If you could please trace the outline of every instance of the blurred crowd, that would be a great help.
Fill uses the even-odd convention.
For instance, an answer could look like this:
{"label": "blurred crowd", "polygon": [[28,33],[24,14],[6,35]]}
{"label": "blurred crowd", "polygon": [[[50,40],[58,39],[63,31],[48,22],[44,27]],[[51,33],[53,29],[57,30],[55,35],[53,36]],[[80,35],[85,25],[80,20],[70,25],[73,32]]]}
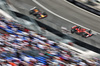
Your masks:
{"label": "blurred crowd", "polygon": [[69,49],[65,50],[59,46],[58,47],[58,43],[48,39],[46,37],[36,33],[37,32],[28,29],[21,25],[17,23],[12,20],[6,19],[4,16],[0,15],[0,29],[1,29],[8,33],[9,34],[4,34],[0,33],[0,66],[100,66],[100,59],[96,58],[89,59],[85,60],[82,59],[77,56],[74,56],[74,55]]}

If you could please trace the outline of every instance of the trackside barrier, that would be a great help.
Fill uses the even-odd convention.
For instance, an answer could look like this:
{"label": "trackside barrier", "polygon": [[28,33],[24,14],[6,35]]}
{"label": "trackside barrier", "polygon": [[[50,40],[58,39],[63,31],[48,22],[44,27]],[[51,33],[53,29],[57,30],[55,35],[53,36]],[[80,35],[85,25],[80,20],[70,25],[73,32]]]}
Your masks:
{"label": "trackside barrier", "polygon": [[59,41],[58,46],[59,46],[63,49],[65,50],[70,49],[70,50],[75,52],[75,53],[79,55],[80,54],[84,54],[85,52],[78,49],[74,47],[64,43],[60,42]]}
{"label": "trackside barrier", "polygon": [[84,52],[74,47],[64,43],[61,42],[57,44],[61,47],[63,47],[63,49],[70,48],[71,50],[75,49],[73,50],[77,50],[77,52],[81,54],[84,53]]}
{"label": "trackside barrier", "polygon": [[89,50],[85,51],[83,51],[79,49],[69,45],[61,42],[59,42],[58,45],[59,46],[63,49],[65,50],[69,49],[72,53],[73,51],[75,55],[85,60],[91,58],[96,57],[100,57],[100,54],[94,52]]}
{"label": "trackside barrier", "polygon": [[74,0],[74,3],[73,0],[65,0],[70,2],[77,6],[82,8],[95,14],[99,16],[100,16],[100,11],[92,8],[83,4],[79,2]]}

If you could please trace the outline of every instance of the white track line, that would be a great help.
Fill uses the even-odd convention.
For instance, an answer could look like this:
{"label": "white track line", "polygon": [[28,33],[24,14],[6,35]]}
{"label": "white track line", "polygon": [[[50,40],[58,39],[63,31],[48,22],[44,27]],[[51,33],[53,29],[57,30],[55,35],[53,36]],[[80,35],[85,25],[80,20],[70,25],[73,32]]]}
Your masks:
{"label": "white track line", "polygon": [[[52,14],[66,21],[71,23],[82,27],[86,29],[90,30],[90,29],[78,24],[72,21],[61,16],[53,12],[41,4],[37,1],[35,0],[31,0],[34,2],[38,5]],[[93,30],[91,31],[98,33],[96,34],[100,34],[100,33],[97,32]]]}

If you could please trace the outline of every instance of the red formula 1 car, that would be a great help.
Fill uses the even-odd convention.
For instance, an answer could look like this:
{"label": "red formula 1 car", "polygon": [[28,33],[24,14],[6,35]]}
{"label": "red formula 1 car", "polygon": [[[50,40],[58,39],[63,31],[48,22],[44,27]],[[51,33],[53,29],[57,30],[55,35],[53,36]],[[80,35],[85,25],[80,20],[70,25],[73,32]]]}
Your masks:
{"label": "red formula 1 car", "polygon": [[45,12],[41,12],[38,8],[34,7],[35,8],[30,9],[29,14],[31,14],[35,16],[36,18],[41,19],[42,19],[48,16]]}
{"label": "red formula 1 car", "polygon": [[87,30],[79,26],[73,26],[71,29],[71,33],[75,33],[81,35],[81,36],[86,38],[92,36],[94,34],[91,34],[91,30]]}

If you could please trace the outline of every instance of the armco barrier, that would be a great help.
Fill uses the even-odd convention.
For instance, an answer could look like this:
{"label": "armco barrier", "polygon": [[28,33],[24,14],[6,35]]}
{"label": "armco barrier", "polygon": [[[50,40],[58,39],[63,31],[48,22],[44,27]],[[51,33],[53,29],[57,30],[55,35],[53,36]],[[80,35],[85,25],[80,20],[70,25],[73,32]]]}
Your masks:
{"label": "armco barrier", "polygon": [[[98,53],[100,53],[100,48],[96,48],[97,47],[92,46],[84,42],[83,42],[76,39],[75,38],[71,37],[60,32],[60,31],[54,29],[54,28],[48,26],[48,25],[43,24],[43,23],[36,20],[36,21],[40,27],[45,27],[47,31],[47,30],[51,32],[54,34],[58,35],[59,37],[62,37],[64,39],[74,40],[74,43],[80,46],[81,46]],[[30,18],[28,16],[12,11],[11,11],[16,14],[17,17],[30,21],[30,19],[27,19],[27,18]],[[24,16],[24,17],[21,16]],[[26,17],[24,18],[24,17]],[[32,20],[34,20],[32,19]]]}
{"label": "armco barrier", "polygon": [[71,49],[69,50],[73,53],[74,51],[74,54],[81,58],[85,60],[89,58],[98,57],[100,56],[100,54],[94,52],[86,49],[86,51],[78,49],[79,48],[74,47],[64,43],[60,42],[59,41],[58,46],[59,46],[63,49],[66,50]]}
{"label": "armco barrier", "polygon": [[100,11],[92,8],[83,4],[79,2],[74,0],[75,1],[71,0],[65,0],[68,1],[79,7],[83,8],[84,9],[97,15],[100,16]]}

